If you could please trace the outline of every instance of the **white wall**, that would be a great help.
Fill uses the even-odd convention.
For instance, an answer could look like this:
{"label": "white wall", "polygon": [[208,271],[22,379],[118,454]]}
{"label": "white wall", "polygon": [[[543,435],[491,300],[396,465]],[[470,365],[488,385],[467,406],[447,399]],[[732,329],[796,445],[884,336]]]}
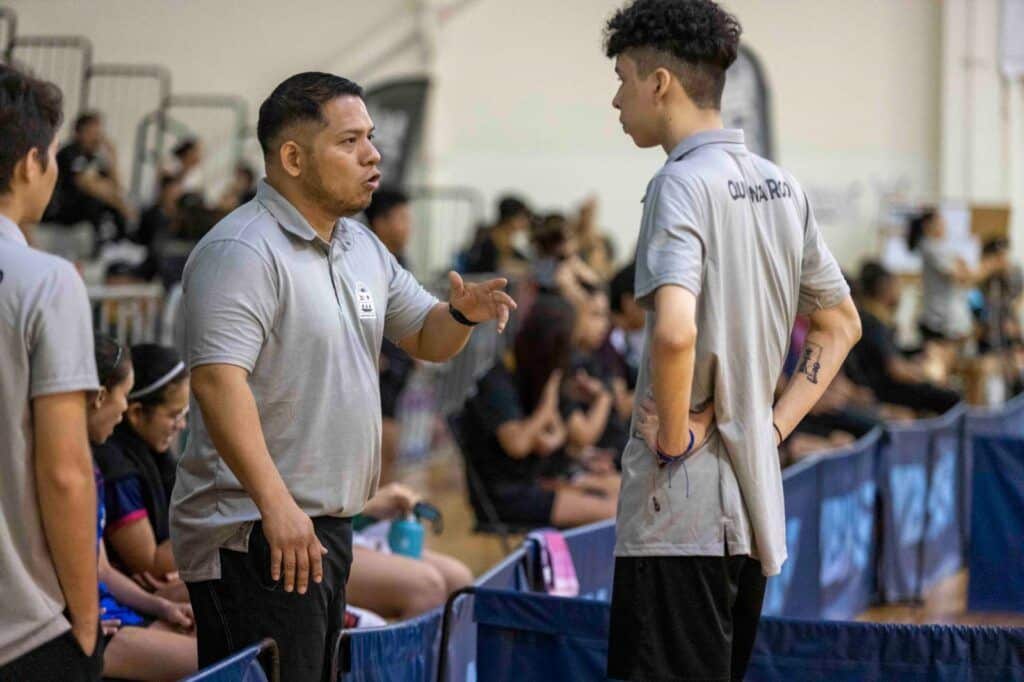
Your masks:
{"label": "white wall", "polygon": [[[771,88],[778,160],[797,174],[811,193],[830,244],[845,264],[854,265],[862,254],[875,248],[874,231],[880,193],[898,189],[910,195],[933,197],[937,191],[941,6],[932,0],[772,0],[726,0],[743,24],[745,39],[762,60]],[[610,62],[603,57],[600,39],[604,21],[620,0],[519,0],[482,0],[442,31],[434,161],[438,181],[477,184],[493,195],[506,188],[521,188],[542,207],[557,207],[596,191],[602,199],[602,222],[614,232],[623,253],[633,246],[640,212],[639,200],[650,175],[664,159],[659,150],[637,151],[622,133],[609,102],[616,86]]]}
{"label": "white wall", "polygon": [[[564,208],[595,192],[601,197],[601,221],[613,234],[623,257],[633,247],[644,185],[663,159],[657,150],[638,151],[622,133],[610,104],[616,81],[601,48],[602,23],[621,0],[478,0],[438,29],[434,56],[413,49],[369,75],[361,68],[414,27],[414,0],[304,0],[288,4],[273,0],[7,0],[19,14],[21,33],[79,33],[94,40],[97,61],[137,61],[163,63],[172,68],[176,91],[237,93],[248,99],[253,120],[259,101],[284,77],[299,70],[317,68],[352,74],[371,82],[389,75],[433,70],[438,86],[431,110],[424,162],[427,177],[437,183],[478,186],[491,199],[504,190],[519,190],[542,208]],[[896,189],[916,196],[933,197],[938,191],[941,4],[932,0],[730,0],[726,2],[744,24],[746,40],[764,63],[772,93],[778,160],[793,170],[809,189],[831,245],[846,265],[873,247],[879,193]]]}

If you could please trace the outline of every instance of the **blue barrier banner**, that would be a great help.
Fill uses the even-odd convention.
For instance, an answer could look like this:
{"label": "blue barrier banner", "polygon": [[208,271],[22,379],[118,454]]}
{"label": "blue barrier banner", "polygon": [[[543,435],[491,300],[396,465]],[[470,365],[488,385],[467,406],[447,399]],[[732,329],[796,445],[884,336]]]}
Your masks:
{"label": "blue barrier banner", "polygon": [[929,475],[926,508],[926,520],[922,551],[922,589],[926,590],[941,580],[952,575],[963,566],[964,547],[961,520],[961,478],[963,470],[961,461],[965,407],[961,405],[939,418],[929,421],[931,440],[929,455]]}
{"label": "blue barrier banner", "polygon": [[788,558],[782,566],[781,573],[768,579],[766,589],[763,610],[764,615],[815,618],[820,616],[819,563],[819,473],[816,458],[809,458],[787,469],[783,475],[783,482],[786,516],[786,537]]}
{"label": "blue barrier banner", "polygon": [[928,428],[915,424],[910,426],[891,427],[880,449],[878,475],[882,523],[882,531],[879,566],[879,585],[884,601],[891,602],[911,600],[920,596],[921,586],[921,543],[924,537],[927,494],[929,448],[931,436]]}
{"label": "blue barrier banner", "polygon": [[875,460],[880,433],[876,431],[847,448],[824,457],[818,463],[821,507],[819,518],[821,618],[836,620],[853,618],[871,602],[874,590],[874,542],[876,505]]}
{"label": "blue barrier banner", "polygon": [[255,645],[237,653],[224,660],[210,666],[198,672],[184,681],[186,682],[267,682],[267,678],[259,662],[259,657],[262,651],[262,645]]}
{"label": "blue barrier banner", "polygon": [[349,672],[341,671],[339,679],[345,682],[386,682],[392,680],[408,680],[412,682],[427,682],[433,679],[436,670],[442,613],[439,608],[413,619],[388,627],[348,631],[349,647]]}
{"label": "blue barrier banner", "polygon": [[949,626],[924,626],[836,622],[815,622],[763,618],[745,679],[754,682],[766,681],[807,682],[825,680],[832,682],[859,682],[863,680],[940,681],[966,680],[999,682],[1024,678],[1024,629],[1008,628]]}
{"label": "blue barrier banner", "polygon": [[586,599],[595,599],[601,601],[610,601],[614,569],[615,520],[608,520],[564,532],[564,536],[572,557],[580,587],[579,597]]}
{"label": "blue barrier banner", "polygon": [[965,547],[969,545],[971,520],[973,454],[972,449],[972,436],[980,435],[1024,436],[1024,393],[1009,401],[1004,405],[994,409],[982,408],[968,409],[965,422],[965,434],[961,462],[961,521],[963,533],[962,541]]}
{"label": "blue barrier banner", "polygon": [[527,593],[481,590],[475,594],[474,617],[478,624],[477,647],[477,662],[479,670],[488,672],[480,677],[490,682],[520,682],[524,680],[605,680],[610,607],[607,603],[594,600],[574,599]]}
{"label": "blue barrier banner", "polygon": [[968,606],[970,610],[1024,612],[1024,438],[977,436],[973,438],[974,458],[972,527],[969,560]]}

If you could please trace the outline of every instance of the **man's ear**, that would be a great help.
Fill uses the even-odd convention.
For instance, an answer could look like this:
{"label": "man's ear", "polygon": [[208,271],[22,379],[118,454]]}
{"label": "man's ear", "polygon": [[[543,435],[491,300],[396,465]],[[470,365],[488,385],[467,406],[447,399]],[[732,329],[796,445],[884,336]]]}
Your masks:
{"label": "man's ear", "polygon": [[303,151],[300,145],[294,140],[287,140],[280,145],[279,150],[279,161],[281,166],[288,175],[294,178],[300,176],[303,164]]}
{"label": "man's ear", "polygon": [[654,94],[656,101],[662,101],[667,95],[671,86],[673,78],[672,73],[666,68],[660,67],[654,70],[652,75],[655,79]]}

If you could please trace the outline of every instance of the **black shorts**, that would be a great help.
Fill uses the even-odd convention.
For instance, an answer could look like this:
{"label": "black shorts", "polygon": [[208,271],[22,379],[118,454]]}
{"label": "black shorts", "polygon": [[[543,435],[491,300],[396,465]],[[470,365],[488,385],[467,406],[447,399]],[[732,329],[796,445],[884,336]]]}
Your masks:
{"label": "black shorts", "polygon": [[199,666],[205,667],[268,637],[273,638],[279,647],[281,682],[328,682],[330,675],[331,645],[344,623],[346,585],[352,560],[352,526],[349,518],[317,517],[312,519],[315,531],[321,543],[329,552],[323,556],[323,581],[318,584],[310,580],[307,593],[284,592],[281,580],[274,581],[270,574],[270,550],[259,521],[251,529],[247,553],[220,549],[221,579],[187,584],[196,620]]}
{"label": "black shorts", "polygon": [[681,680],[742,680],[756,637],[766,582],[759,562],[747,556],[671,556],[616,558],[611,610],[608,661],[608,677],[619,680],[665,682]]}
{"label": "black shorts", "polygon": [[509,524],[525,526],[546,526],[551,524],[552,511],[556,494],[554,490],[546,490],[537,483],[505,483],[494,486],[491,492],[493,502],[498,516],[501,521]]}

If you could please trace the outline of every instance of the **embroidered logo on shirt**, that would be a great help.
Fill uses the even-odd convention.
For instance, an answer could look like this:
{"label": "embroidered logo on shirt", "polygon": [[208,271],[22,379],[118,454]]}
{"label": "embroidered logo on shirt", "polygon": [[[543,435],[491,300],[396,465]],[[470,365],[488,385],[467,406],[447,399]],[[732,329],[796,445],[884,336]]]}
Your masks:
{"label": "embroidered logo on shirt", "polygon": [[361,282],[356,282],[356,288],[358,312],[359,319],[377,319],[373,298],[371,292],[365,284]]}

